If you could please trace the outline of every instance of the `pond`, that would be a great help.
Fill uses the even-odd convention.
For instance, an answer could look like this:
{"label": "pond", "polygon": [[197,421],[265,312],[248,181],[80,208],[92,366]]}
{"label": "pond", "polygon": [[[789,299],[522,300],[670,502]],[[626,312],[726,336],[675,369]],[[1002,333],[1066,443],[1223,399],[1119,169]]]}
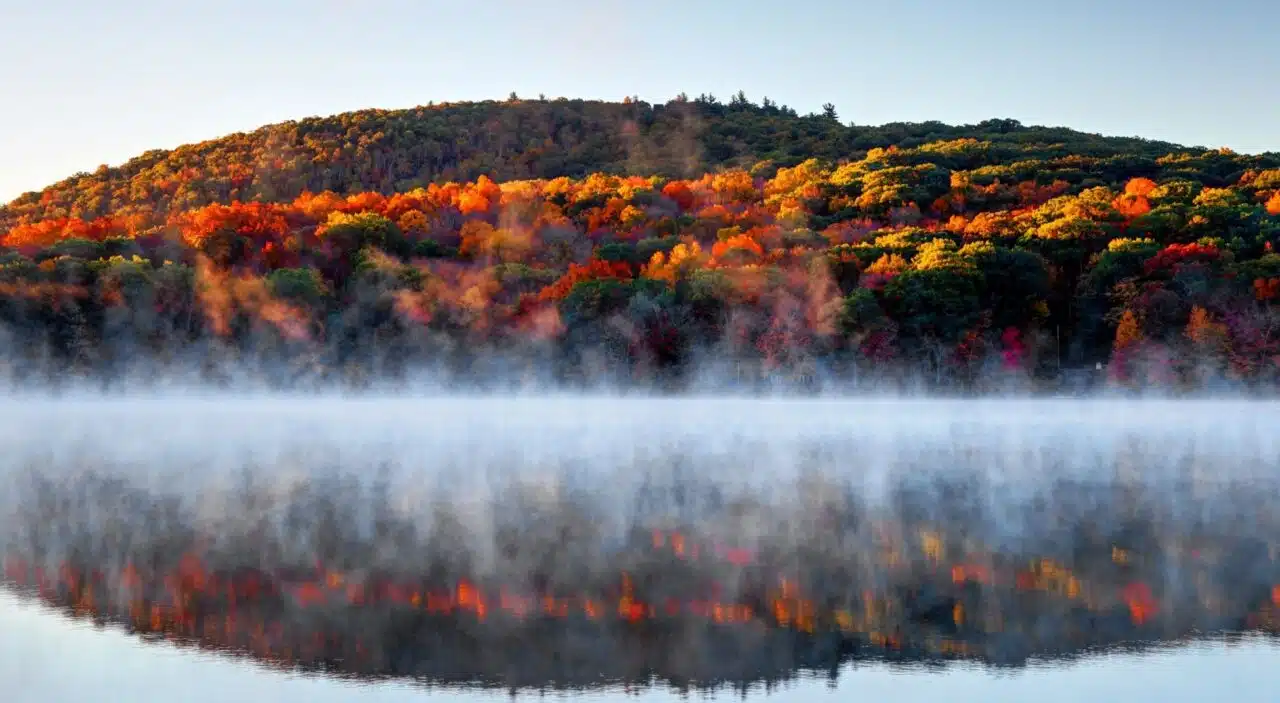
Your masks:
{"label": "pond", "polygon": [[16,399],[0,402],[0,552],[0,682],[11,700],[403,700],[442,695],[492,699],[514,695],[599,700],[696,696],[763,699],[1033,700],[1272,700],[1280,679],[1280,444],[1280,406],[1257,402],[561,398],[216,398]]}
{"label": "pond", "polygon": [[[138,702],[185,701],[192,703],[247,700],[327,702],[392,702],[436,699],[491,701],[510,699],[510,692],[433,686],[428,682],[360,682],[269,670],[242,659],[182,648],[169,643],[145,643],[118,630],[75,621],[45,607],[0,594],[0,677],[8,702],[27,703],[62,701]],[[991,702],[1060,701],[1273,701],[1280,682],[1280,644],[1255,635],[1229,641],[1219,638],[1135,653],[1124,651],[1092,655],[1072,662],[1036,661],[1025,668],[992,670],[975,664],[955,664],[942,668],[878,663],[846,666],[833,685],[825,675],[811,675],[767,691],[762,684],[750,688],[747,699],[802,703],[811,701],[892,700],[902,703],[972,700]],[[554,698],[588,701],[670,701],[689,697],[660,684],[650,687],[589,689],[572,693],[519,691],[516,698]],[[729,700],[740,698],[735,690],[721,690],[713,697]]]}

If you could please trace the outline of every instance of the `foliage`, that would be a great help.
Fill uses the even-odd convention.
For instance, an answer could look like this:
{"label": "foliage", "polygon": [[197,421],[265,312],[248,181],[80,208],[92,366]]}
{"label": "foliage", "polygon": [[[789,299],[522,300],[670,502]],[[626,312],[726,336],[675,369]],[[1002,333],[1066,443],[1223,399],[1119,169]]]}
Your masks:
{"label": "foliage", "polygon": [[1110,363],[1117,381],[1135,382],[1139,360],[1157,358],[1186,379],[1208,367],[1241,382],[1274,384],[1280,368],[1280,154],[1244,155],[994,120],[964,127],[935,123],[845,126],[830,111],[806,117],[774,104],[754,106],[743,95],[728,106],[709,98],[652,104],[521,100],[368,111],[280,124],[170,151],[152,151],[115,168],[80,174],[0,208],[0,326],[28,341],[11,368],[94,368],[103,373],[194,347],[301,360],[319,376],[372,369],[391,374],[421,360],[460,365],[483,351],[527,355],[550,344],[565,365],[582,364],[593,344],[609,362],[651,376],[674,373],[695,353],[728,355],[772,373],[832,362],[964,378],[989,353],[1005,369],[1023,369],[1051,338],[1061,368]]}

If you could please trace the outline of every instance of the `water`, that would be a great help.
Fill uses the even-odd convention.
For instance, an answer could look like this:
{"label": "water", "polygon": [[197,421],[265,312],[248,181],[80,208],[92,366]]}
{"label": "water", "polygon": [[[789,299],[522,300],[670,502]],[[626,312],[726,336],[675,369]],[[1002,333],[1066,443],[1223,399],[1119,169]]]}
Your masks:
{"label": "water", "polygon": [[[497,701],[510,699],[508,692],[467,690],[406,683],[365,684],[267,670],[242,659],[195,652],[166,643],[143,643],[118,631],[69,620],[41,606],[0,595],[0,676],[8,702],[25,703],[72,701],[137,702],[182,700],[191,703],[243,700],[328,702],[386,702],[434,700]],[[784,685],[768,693],[769,701],[790,702],[867,700],[893,700],[902,703],[971,700],[998,702],[1106,700],[1141,701],[1273,701],[1280,681],[1280,645],[1248,636],[1234,643],[1219,639],[1149,652],[1099,655],[1067,665],[1042,661],[1020,670],[991,671],[975,665],[954,665],[942,670],[879,664],[845,668],[834,687],[823,677],[811,677]],[[636,692],[609,690],[569,694],[550,693],[556,699],[607,702],[627,700],[654,702],[687,699],[680,692],[661,688]],[[764,699],[764,686],[756,686],[748,699]],[[516,698],[542,698],[538,692],[520,692]],[[715,698],[737,699],[733,692],[720,692]]]}
{"label": "water", "polygon": [[[591,398],[189,399],[167,398],[1,401],[0,550],[11,578],[27,584],[0,594],[0,679],[9,700],[400,700],[441,695],[494,699],[511,694],[602,700],[708,695],[777,699],[1022,700],[1272,700],[1280,682],[1280,626],[1280,467],[1280,405],[1252,402],[985,401],[981,402]],[[464,580],[490,588],[489,616],[472,612],[451,644],[401,643],[408,604],[393,588],[456,586]],[[241,600],[236,635],[201,636],[231,603],[219,594],[248,566],[285,589],[265,600]],[[634,601],[652,604],[631,626],[573,614],[597,597],[610,611],[633,597],[616,589],[620,569],[636,581]],[[563,594],[566,613],[534,625],[496,598],[498,592]],[[708,623],[709,611],[693,611],[711,580],[724,589],[716,602],[758,604],[748,620]],[[328,674],[304,673],[306,639],[321,630],[330,636]],[[43,605],[31,570],[40,565],[102,571],[97,577],[45,577]],[[384,676],[422,670],[412,657],[436,660],[433,679]],[[469,636],[492,645],[441,664]],[[328,504],[337,514],[299,529],[297,521]],[[125,577],[124,566],[146,558],[155,574]],[[317,609],[287,595],[325,592],[329,600]],[[200,602],[193,611],[165,588],[180,588]],[[323,586],[336,573],[353,596]],[[768,602],[790,610],[771,626]],[[173,586],[164,573],[210,584]],[[441,532],[443,510],[455,518],[453,532]],[[857,642],[854,651],[829,649],[834,641]],[[415,637],[442,632],[434,619]],[[580,663],[548,658],[552,649]],[[111,621],[99,628],[86,613]]]}

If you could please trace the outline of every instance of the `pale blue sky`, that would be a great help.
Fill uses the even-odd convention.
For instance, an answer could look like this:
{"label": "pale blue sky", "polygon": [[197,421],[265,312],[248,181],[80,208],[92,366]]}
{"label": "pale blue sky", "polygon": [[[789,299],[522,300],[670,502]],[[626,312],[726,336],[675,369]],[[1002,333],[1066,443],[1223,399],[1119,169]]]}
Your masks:
{"label": "pale blue sky", "polygon": [[505,98],[509,94],[618,99],[632,94],[657,103],[680,93],[711,92],[725,99],[739,88],[755,101],[765,95],[805,113],[833,101],[842,120],[866,124],[934,119],[960,124],[995,117],[1255,152],[1280,149],[1280,11],[1274,0],[968,0],[827,0],[772,2],[570,0],[461,2],[372,0],[142,1],[0,0],[0,201],[103,163],[115,165],[150,148],[168,148],[282,120],[370,107],[399,108],[435,101]]}

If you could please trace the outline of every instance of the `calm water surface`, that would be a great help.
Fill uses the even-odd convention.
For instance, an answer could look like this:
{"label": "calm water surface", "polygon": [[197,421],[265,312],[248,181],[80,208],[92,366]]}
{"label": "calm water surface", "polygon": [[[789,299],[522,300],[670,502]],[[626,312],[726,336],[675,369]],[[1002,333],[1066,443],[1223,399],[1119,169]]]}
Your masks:
{"label": "calm water surface", "polygon": [[[460,690],[402,683],[360,683],[270,670],[242,659],[196,651],[163,642],[144,642],[111,627],[99,628],[5,593],[0,595],[0,689],[9,703],[77,701],[309,701],[413,701],[428,700],[498,701],[511,698],[507,692]],[[1038,662],[1017,670],[993,670],[965,663],[932,670],[876,664],[847,667],[833,684],[824,677],[802,678],[769,691],[757,686],[746,697],[751,700],[788,701],[892,700],[896,703],[977,700],[986,702],[1065,701],[1275,701],[1280,690],[1280,645],[1257,636],[1230,642],[1217,639],[1137,653],[1121,652],[1093,655],[1070,663]],[[667,688],[628,691],[608,689],[575,693],[517,692],[516,697],[593,701],[663,701],[695,698],[736,699],[734,691],[682,694]]]}
{"label": "calm water surface", "polygon": [[[135,478],[197,492],[226,465],[250,456],[273,472],[315,459],[295,452],[301,446],[329,460],[345,450],[365,461],[402,459],[402,464],[452,464],[461,476],[482,477],[486,468],[514,455],[519,465],[539,465],[569,457],[590,465],[619,461],[673,444],[712,453],[752,444],[750,465],[725,464],[733,480],[769,484],[804,468],[796,459],[809,444],[834,446],[868,476],[929,451],[997,459],[1002,478],[1017,472],[1034,483],[1051,470],[1092,474],[1100,457],[1123,468],[1145,454],[1183,465],[1194,474],[1275,477],[1280,406],[1248,403],[892,403],[583,400],[451,400],[443,401],[304,402],[293,401],[185,402],[0,402],[1,478],[37,458],[51,466],[74,465],[83,456],[108,456],[131,463]],[[509,700],[508,691],[462,689],[398,682],[374,684],[273,670],[243,658],[141,639],[113,627],[96,627],[0,589],[0,703],[79,701],[324,701]],[[835,681],[813,674],[771,689],[755,686],[747,698],[774,701],[1106,701],[1280,701],[1280,648],[1274,639],[1250,636],[1097,654],[1068,661],[1035,661],[1023,668],[991,669],[974,663],[927,667],[870,663],[846,666]],[[740,697],[732,689],[684,694],[663,685],[641,690],[603,689],[569,693],[521,691],[515,697],[610,701]],[[0,484],[0,508],[15,495]],[[182,482],[172,482],[168,470],[182,473]],[[406,472],[406,486],[421,480]]]}

